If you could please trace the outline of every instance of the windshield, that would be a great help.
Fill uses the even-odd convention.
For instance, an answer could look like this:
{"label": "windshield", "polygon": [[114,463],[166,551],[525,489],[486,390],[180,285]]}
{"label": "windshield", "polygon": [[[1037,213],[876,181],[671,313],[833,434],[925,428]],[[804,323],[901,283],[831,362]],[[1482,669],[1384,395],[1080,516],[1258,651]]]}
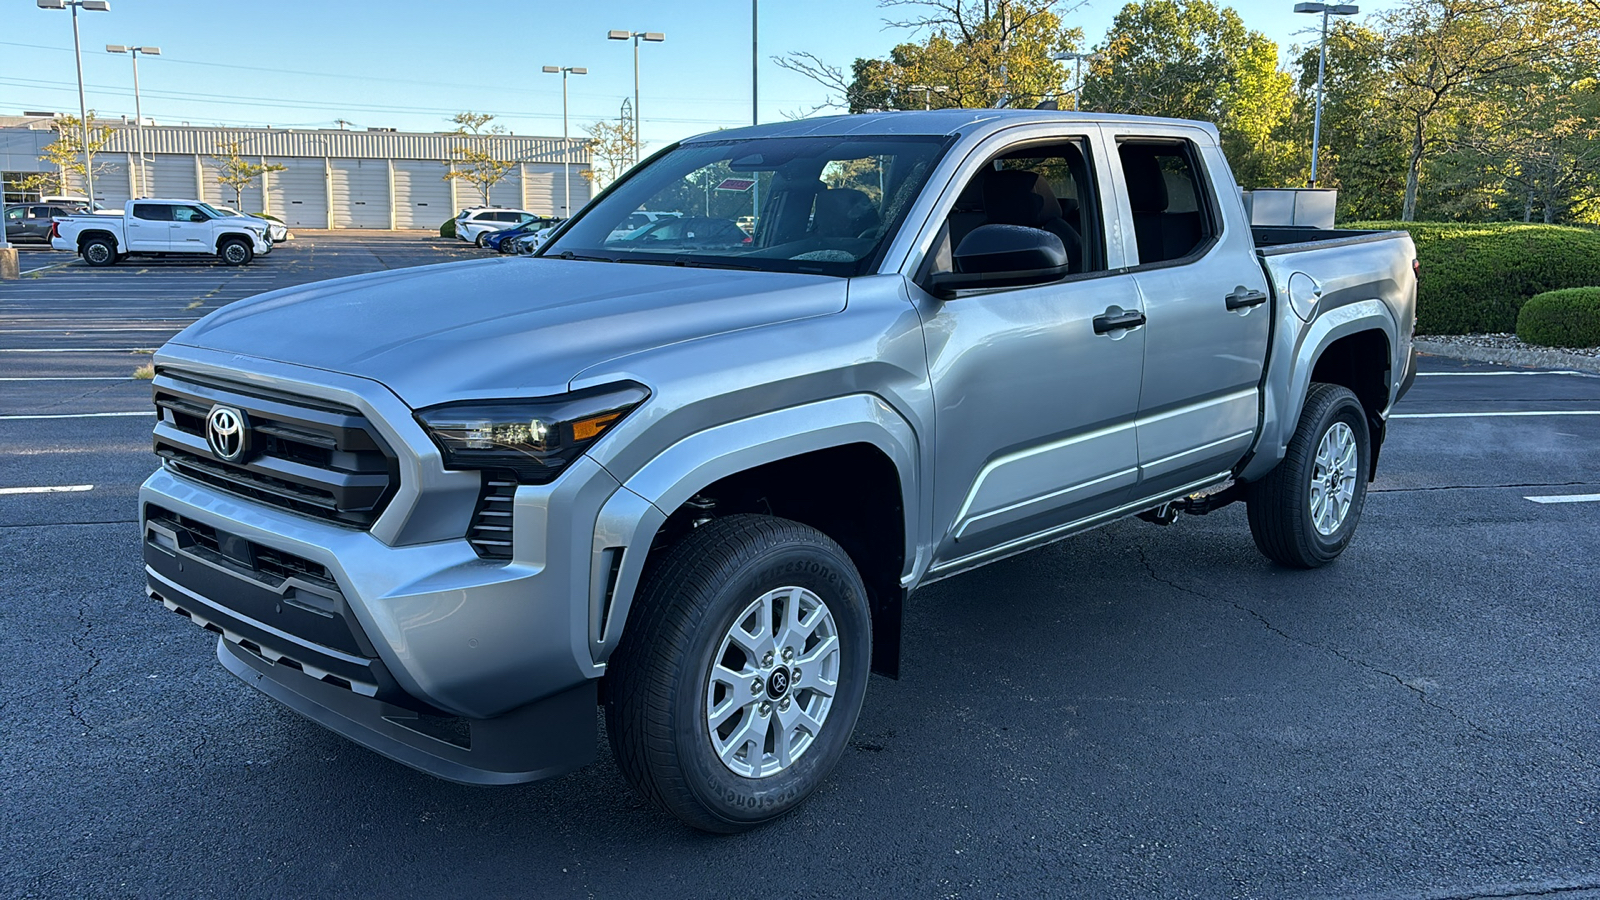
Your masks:
{"label": "windshield", "polygon": [[849,137],[780,138],[699,142],[676,147],[626,179],[584,211],[558,239],[546,245],[538,254],[619,262],[738,268],[850,276],[865,273],[898,225],[948,143],[943,137]]}
{"label": "windshield", "polygon": [[238,217],[237,212],[223,212],[203,202],[196,204],[202,209],[214,217],[220,218],[227,217]]}

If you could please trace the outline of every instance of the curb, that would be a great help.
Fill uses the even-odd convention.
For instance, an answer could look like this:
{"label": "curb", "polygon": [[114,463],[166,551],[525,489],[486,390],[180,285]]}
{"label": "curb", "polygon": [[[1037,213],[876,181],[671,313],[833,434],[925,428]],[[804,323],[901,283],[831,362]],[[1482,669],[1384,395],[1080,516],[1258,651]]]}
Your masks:
{"label": "curb", "polygon": [[1568,369],[1600,374],[1600,358],[1592,357],[1555,350],[1512,350],[1465,346],[1457,344],[1437,342],[1424,339],[1415,339],[1413,343],[1419,353],[1467,361],[1526,367]]}

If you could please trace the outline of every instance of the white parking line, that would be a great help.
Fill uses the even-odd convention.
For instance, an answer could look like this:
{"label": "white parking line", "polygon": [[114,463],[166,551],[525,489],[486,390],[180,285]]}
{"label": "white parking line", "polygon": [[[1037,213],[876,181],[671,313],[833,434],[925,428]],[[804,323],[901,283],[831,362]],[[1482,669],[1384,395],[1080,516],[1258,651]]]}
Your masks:
{"label": "white parking line", "polygon": [[0,348],[0,353],[56,353],[79,352],[105,352],[128,353],[152,353],[157,348]]}
{"label": "white parking line", "polygon": [[1554,375],[1589,378],[1600,378],[1600,374],[1570,370],[1545,370],[1543,371],[1503,371],[1481,372],[1419,372],[1417,377],[1490,377],[1513,376],[1537,376]]}
{"label": "white parking line", "polygon": [[82,492],[92,490],[94,485],[78,485],[0,488],[0,495],[69,492]]}
{"label": "white parking line", "polygon": [[52,377],[39,376],[35,377],[0,377],[0,382],[23,382],[46,381],[129,381],[134,379],[127,377],[100,377],[78,376],[66,376]]}
{"label": "white parking line", "polygon": [[154,409],[145,411],[68,414],[0,415],[0,421],[33,420],[70,419],[120,417],[155,416]]}
{"label": "white parking line", "polygon": [[1600,502],[1600,494],[1583,494],[1581,495],[1528,496],[1524,498],[1535,503],[1546,504],[1580,503],[1589,502]]}
{"label": "white parking line", "polygon": [[1389,419],[1429,419],[1452,418],[1502,417],[1574,416],[1600,416],[1600,410],[1567,410],[1545,411],[1534,410],[1530,411],[1495,411],[1392,414]]}

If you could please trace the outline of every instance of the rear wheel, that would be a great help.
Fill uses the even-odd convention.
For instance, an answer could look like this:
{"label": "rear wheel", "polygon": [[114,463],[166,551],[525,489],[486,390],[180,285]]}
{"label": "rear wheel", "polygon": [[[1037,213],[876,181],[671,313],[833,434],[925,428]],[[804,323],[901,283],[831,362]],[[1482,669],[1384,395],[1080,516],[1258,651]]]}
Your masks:
{"label": "rear wheel", "polygon": [[489,232],[482,232],[475,239],[476,246],[480,248],[487,248],[487,240],[489,236]]}
{"label": "rear wheel", "polygon": [[1316,568],[1337,559],[1354,536],[1364,504],[1370,467],[1370,444],[1365,410],[1352,392],[1341,386],[1316,382],[1311,388],[1285,458],[1264,478],[1246,486],[1249,525],[1258,548],[1267,557],[1283,565],[1298,568]]}
{"label": "rear wheel", "polygon": [[224,263],[230,266],[241,266],[247,264],[253,259],[254,253],[250,245],[242,239],[231,239],[223,243],[219,249],[218,256]]}
{"label": "rear wheel", "polygon": [[84,242],[80,248],[80,255],[86,264],[97,267],[109,266],[115,264],[119,258],[115,244],[111,239],[102,237],[94,237]]}
{"label": "rear wheel", "polygon": [[800,805],[826,778],[842,756],[863,702],[870,665],[871,625],[865,588],[850,558],[835,542],[811,527],[772,517],[741,514],[707,523],[650,564],[621,645],[611,659],[607,699],[607,725],[615,756],[627,781],[656,804],[697,829],[726,833],[746,830],[776,818]]}

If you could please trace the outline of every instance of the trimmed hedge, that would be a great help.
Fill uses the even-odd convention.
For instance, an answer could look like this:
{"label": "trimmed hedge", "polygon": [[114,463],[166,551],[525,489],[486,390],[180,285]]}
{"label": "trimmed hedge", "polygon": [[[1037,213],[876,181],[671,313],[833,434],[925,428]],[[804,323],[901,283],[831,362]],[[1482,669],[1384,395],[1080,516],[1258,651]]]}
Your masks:
{"label": "trimmed hedge", "polygon": [[442,238],[452,238],[456,237],[456,222],[455,218],[451,218],[444,223],[439,228],[439,233]]}
{"label": "trimmed hedge", "polygon": [[1600,347],[1600,287],[1566,289],[1539,294],[1528,300],[1519,313],[1516,325],[1517,336],[1526,343],[1541,346],[1571,348],[1587,348]]}
{"label": "trimmed hedge", "polygon": [[1600,284],[1600,230],[1559,226],[1507,223],[1492,224],[1371,222],[1350,224],[1341,227],[1404,230],[1410,232],[1416,245],[1422,278],[1419,289],[1417,333],[1424,334],[1507,333],[1517,330],[1518,314],[1528,299],[1543,292]]}

